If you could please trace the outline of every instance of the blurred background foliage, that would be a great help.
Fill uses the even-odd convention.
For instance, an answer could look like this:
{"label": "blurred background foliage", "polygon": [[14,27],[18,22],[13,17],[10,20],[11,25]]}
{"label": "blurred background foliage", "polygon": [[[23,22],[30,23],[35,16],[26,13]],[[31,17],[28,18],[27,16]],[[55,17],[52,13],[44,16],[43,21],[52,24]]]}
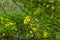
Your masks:
{"label": "blurred background foliage", "polygon": [[0,0],[0,40],[60,40],[60,0]]}

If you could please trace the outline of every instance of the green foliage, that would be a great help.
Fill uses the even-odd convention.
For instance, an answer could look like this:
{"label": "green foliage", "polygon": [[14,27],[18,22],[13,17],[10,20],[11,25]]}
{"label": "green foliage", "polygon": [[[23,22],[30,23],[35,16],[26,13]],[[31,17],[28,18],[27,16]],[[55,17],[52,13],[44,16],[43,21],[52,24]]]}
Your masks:
{"label": "green foliage", "polygon": [[[3,7],[0,7],[1,8],[0,15],[0,33],[1,37],[5,37],[8,36],[9,38],[9,40],[20,40],[18,39],[27,40],[57,40],[55,39],[59,40],[58,36],[60,31],[60,1],[58,0],[8,0],[10,1],[7,0],[5,2],[4,0],[3,4],[1,0],[1,6]],[[8,38],[3,38],[3,40],[6,40],[4,39],[8,40]]]}

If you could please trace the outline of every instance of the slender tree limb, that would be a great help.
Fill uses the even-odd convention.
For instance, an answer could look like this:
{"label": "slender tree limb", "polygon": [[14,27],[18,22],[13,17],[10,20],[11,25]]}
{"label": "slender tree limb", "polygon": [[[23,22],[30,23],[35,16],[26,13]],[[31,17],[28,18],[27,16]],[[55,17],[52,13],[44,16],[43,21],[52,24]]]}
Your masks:
{"label": "slender tree limb", "polygon": [[26,14],[28,13],[24,11],[21,7],[21,6],[18,5],[15,0],[11,0],[15,3],[13,4],[16,4],[19,8],[20,9]]}

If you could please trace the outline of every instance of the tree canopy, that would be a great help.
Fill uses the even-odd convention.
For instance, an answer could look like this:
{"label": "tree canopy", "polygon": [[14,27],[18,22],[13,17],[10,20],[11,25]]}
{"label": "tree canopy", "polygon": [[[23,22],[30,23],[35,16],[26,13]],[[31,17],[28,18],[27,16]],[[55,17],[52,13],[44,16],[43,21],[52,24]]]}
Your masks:
{"label": "tree canopy", "polygon": [[60,0],[0,0],[0,39],[3,40],[60,40]]}

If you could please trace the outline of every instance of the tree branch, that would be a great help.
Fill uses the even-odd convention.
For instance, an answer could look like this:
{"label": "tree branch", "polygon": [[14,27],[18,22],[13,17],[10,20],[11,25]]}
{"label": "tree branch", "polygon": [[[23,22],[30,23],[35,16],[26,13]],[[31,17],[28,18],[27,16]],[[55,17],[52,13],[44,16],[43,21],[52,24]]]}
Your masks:
{"label": "tree branch", "polygon": [[26,12],[21,8],[22,7],[18,5],[15,0],[12,0],[19,8],[20,9],[26,14],[28,13]]}

